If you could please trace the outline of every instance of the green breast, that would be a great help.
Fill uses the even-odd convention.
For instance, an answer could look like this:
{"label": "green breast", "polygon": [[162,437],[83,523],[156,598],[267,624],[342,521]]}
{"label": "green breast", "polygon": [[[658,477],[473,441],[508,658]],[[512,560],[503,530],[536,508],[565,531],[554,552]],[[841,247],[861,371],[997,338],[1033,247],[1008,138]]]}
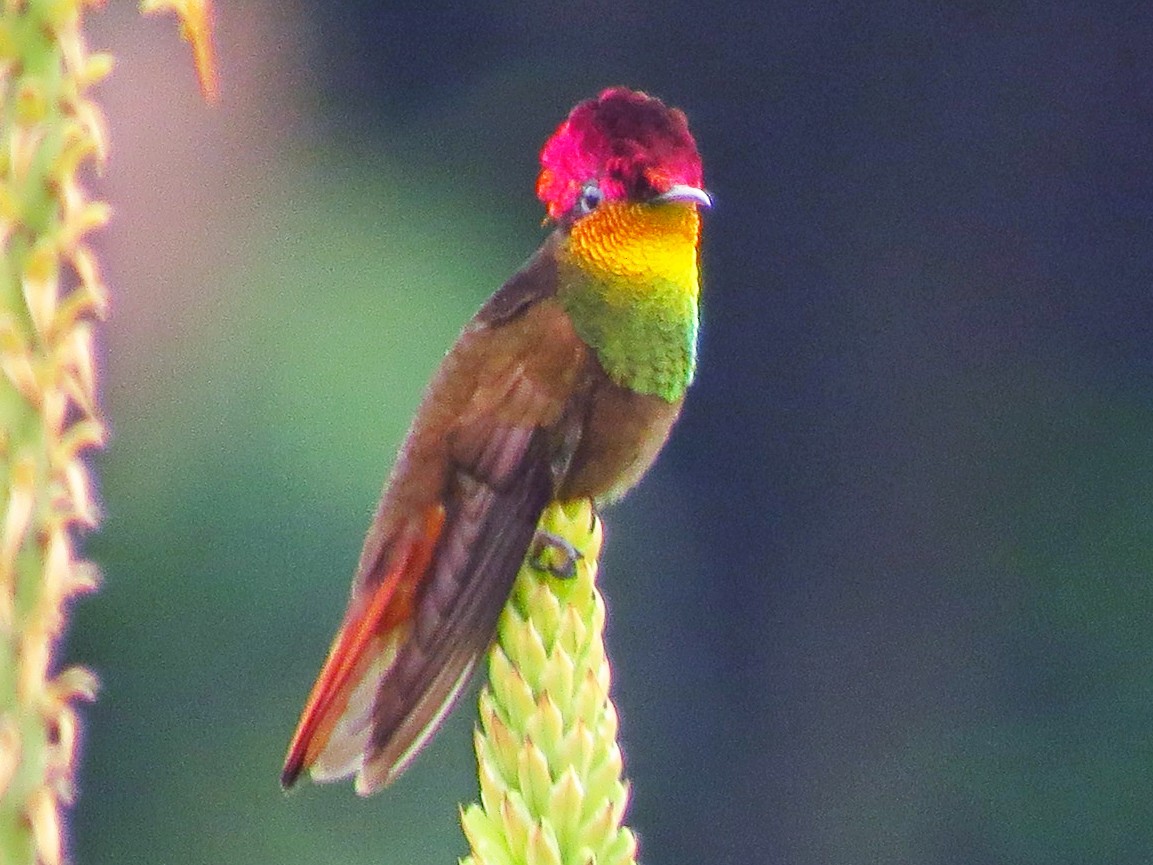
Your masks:
{"label": "green breast", "polygon": [[699,321],[695,272],[691,286],[662,276],[640,280],[616,274],[599,273],[594,275],[568,261],[560,266],[558,295],[572,319],[576,331],[594,351],[609,377],[619,384],[634,391],[657,396],[671,403],[682,398],[695,373]]}

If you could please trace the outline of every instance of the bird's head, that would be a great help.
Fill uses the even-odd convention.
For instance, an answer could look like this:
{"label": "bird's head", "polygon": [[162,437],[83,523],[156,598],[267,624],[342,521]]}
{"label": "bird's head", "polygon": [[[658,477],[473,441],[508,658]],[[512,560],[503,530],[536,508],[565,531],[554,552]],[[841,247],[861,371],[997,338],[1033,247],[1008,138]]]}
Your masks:
{"label": "bird's head", "polygon": [[640,285],[656,280],[671,281],[695,297],[697,281],[697,249],[700,227],[699,209],[710,206],[712,200],[703,189],[701,160],[683,113],[644,93],[616,86],[576,106],[544,146],[541,155],[542,169],[537,182],[537,194],[565,233],[565,252],[582,270]]}
{"label": "bird's head", "polygon": [[603,91],[598,97],[578,104],[545,144],[541,154],[542,169],[537,182],[537,193],[553,220],[579,219],[603,207],[623,204],[681,202],[707,207],[712,202],[702,187],[701,159],[683,113],[644,93],[617,86]]}

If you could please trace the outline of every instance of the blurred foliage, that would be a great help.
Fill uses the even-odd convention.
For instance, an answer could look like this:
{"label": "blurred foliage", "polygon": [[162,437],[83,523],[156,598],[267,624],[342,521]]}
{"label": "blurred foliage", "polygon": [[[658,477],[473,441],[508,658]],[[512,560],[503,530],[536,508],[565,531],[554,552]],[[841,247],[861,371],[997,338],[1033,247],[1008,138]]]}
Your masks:
{"label": "blurred foliage", "polygon": [[[106,592],[78,609],[73,651],[100,669],[107,698],[93,709],[76,850],[81,862],[133,862],[146,850],[156,862],[244,859],[287,862],[370,861],[382,847],[427,850],[429,860],[449,861],[464,851],[454,805],[473,794],[468,719],[460,718],[445,745],[421,761],[398,794],[361,802],[346,788],[326,796],[311,788],[285,799],[274,782],[291,727],[340,615],[363,528],[424,383],[445,348],[508,263],[500,230],[454,220],[461,198],[435,178],[406,176],[382,164],[356,177],[327,163],[285,178],[284,201],[268,202],[275,216],[240,241],[251,253],[251,270],[228,274],[227,305],[211,312],[212,343],[172,348],[189,353],[188,365],[158,393],[129,379],[111,387],[106,402],[116,432],[112,448],[99,462],[107,513],[105,529],[89,546],[105,572]],[[312,822],[319,812],[333,822],[331,833],[317,833]],[[427,819],[434,799],[441,819]]]}

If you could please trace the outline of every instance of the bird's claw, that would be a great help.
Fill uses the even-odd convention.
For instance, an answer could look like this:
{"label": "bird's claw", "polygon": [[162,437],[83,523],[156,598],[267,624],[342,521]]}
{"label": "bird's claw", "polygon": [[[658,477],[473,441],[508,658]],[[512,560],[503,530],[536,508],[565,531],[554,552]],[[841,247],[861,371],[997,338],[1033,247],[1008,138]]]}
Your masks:
{"label": "bird's claw", "polygon": [[568,541],[559,535],[543,530],[538,530],[530,547],[528,561],[531,567],[559,579],[570,579],[576,576],[576,563],[584,556]]}

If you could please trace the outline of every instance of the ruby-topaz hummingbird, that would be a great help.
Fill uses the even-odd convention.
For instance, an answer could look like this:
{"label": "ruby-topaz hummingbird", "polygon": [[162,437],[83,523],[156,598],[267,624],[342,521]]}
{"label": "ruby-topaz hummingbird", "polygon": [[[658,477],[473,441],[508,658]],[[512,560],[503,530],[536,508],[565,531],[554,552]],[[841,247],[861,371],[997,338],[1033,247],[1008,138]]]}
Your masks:
{"label": "ruby-topaz hummingbird", "polygon": [[576,106],[543,147],[536,191],[555,227],[536,253],[484,305],[465,327],[429,384],[385,487],[362,551],[345,615],[289,747],[281,781],[287,788],[307,769],[318,782],[356,775],[356,791],[365,796],[396,779],[436,729],[491,641],[516,575],[534,540],[538,519],[549,502],[591,497],[598,505],[618,498],[640,479],[668,437],[694,373],[698,327],[699,209],[709,206],[698,152],[684,114],[641,92],[614,87]]}

